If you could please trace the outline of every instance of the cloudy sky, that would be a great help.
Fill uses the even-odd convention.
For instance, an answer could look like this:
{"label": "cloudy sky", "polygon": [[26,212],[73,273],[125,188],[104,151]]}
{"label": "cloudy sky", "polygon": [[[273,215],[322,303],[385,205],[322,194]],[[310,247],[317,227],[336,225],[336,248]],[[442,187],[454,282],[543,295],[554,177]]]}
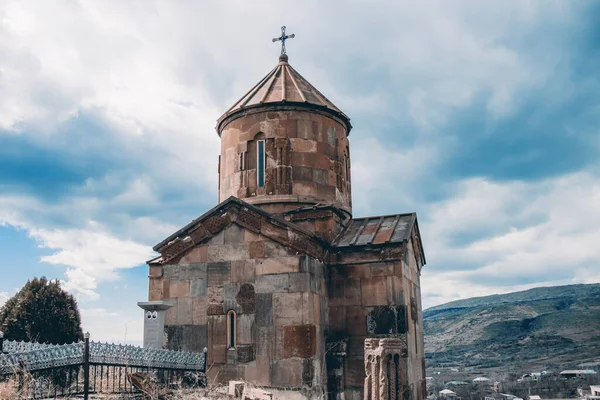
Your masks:
{"label": "cloudy sky", "polygon": [[287,44],[291,64],[352,118],[354,216],[417,211],[428,262],[421,278],[424,306],[477,295],[506,292],[541,285],[600,282],[600,87],[600,3],[581,1],[412,2],[354,1],[341,2],[88,0],[24,1],[1,0],[0,5],[0,256],[1,262],[0,304],[33,276],[61,279],[78,298],[85,328],[98,340],[141,342],[142,314],[135,304],[147,298],[147,269],[143,263],[154,255],[150,247],[216,204],[218,139],[214,129],[216,119],[276,64],[279,48],[271,42],[283,23],[297,36]]}

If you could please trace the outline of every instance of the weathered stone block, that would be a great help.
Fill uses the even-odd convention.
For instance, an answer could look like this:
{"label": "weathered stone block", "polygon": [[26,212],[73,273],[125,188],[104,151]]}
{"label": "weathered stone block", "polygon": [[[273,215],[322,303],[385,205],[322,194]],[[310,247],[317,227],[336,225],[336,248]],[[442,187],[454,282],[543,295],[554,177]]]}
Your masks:
{"label": "weathered stone block", "polygon": [[289,284],[289,292],[307,292],[311,291],[310,278],[310,274],[301,272],[299,273],[290,273],[288,282]]}
{"label": "weathered stone block", "polygon": [[166,348],[170,350],[178,351],[182,351],[183,345],[183,326],[176,325],[172,326],[168,325],[164,327],[166,339]]}
{"label": "weathered stone block", "polygon": [[289,287],[289,278],[287,274],[278,274],[274,275],[257,275],[255,278],[255,287],[256,293],[268,293],[287,292]]}
{"label": "weathered stone block", "polygon": [[149,290],[149,301],[159,301],[163,299],[162,292],[162,290]]}
{"label": "weathered stone block", "polygon": [[280,257],[284,257],[288,256],[288,252],[286,248],[278,243],[270,240],[266,240],[268,241],[264,241],[265,249],[265,258]]}
{"label": "weathered stone block", "polygon": [[202,352],[204,348],[208,346],[208,333],[206,325],[187,325],[183,327],[183,343],[182,350],[192,352]]}
{"label": "weathered stone block", "polygon": [[256,233],[246,229],[244,232],[244,241],[248,243],[249,242],[257,241],[262,240],[261,236],[260,235]]}
{"label": "weathered stone block", "polygon": [[261,355],[270,358],[274,358],[276,353],[276,331],[274,327],[270,326],[271,327],[256,327],[256,351],[257,355]]}
{"label": "weathered stone block", "polygon": [[236,224],[230,224],[224,231],[224,244],[236,244],[244,242],[244,233],[245,229]]}
{"label": "weathered stone block", "polygon": [[190,282],[186,280],[187,281],[175,281],[171,280],[170,283],[170,296],[174,298],[187,297],[189,297],[190,293]]}
{"label": "weathered stone block", "polygon": [[273,319],[276,326],[303,324],[305,321],[303,317],[303,307],[304,305],[302,293],[275,293],[273,296]]}
{"label": "weathered stone block", "polygon": [[[226,345],[215,345],[217,344],[210,346],[209,354],[211,359],[211,363],[218,364],[226,364],[227,360],[227,349]],[[222,375],[218,378],[222,379]],[[211,355],[211,351],[212,349],[212,353]]]}
{"label": "weathered stone block", "polygon": [[252,345],[239,345],[237,348],[237,362],[240,363],[247,363],[252,361],[255,359],[254,348]]}
{"label": "weathered stone block", "polygon": [[257,326],[261,327],[272,326],[273,324],[273,314],[272,293],[256,293],[255,296],[256,305],[255,322]]}
{"label": "weathered stone block", "polygon": [[366,312],[364,308],[360,306],[351,306],[346,308],[346,329],[349,334],[354,335],[366,335]]}
{"label": "weathered stone block", "polygon": [[246,344],[254,344],[254,324],[255,316],[252,314],[241,314],[237,316],[237,320],[236,333],[237,343],[245,345]]}
{"label": "weathered stone block", "polygon": [[163,270],[162,266],[150,266],[149,269],[149,277],[154,278],[161,278],[163,275]]}
{"label": "weathered stone block", "polygon": [[353,359],[348,361],[345,370],[345,375],[346,385],[352,387],[364,387],[365,373],[364,361],[359,359]]}
{"label": "weathered stone block", "polygon": [[232,283],[250,283],[254,282],[255,276],[255,260],[247,260],[245,261],[233,261],[231,264],[231,279]]}
{"label": "weathered stone block", "polygon": [[327,170],[317,169],[313,169],[313,181],[319,184],[326,185],[330,186],[329,185],[329,171]]}
{"label": "weathered stone block", "polygon": [[251,384],[259,386],[270,386],[270,361],[268,356],[262,355],[256,355],[256,360],[252,363],[245,366],[245,372],[244,376],[246,381]]}
{"label": "weathered stone block", "polygon": [[372,278],[371,269],[368,264],[363,264],[359,265],[350,265],[345,267],[346,273],[348,278],[363,279],[368,279]]}
{"label": "weathered stone block", "polygon": [[190,297],[182,297],[177,299],[177,319],[176,321],[178,325],[192,325],[192,302]]}
{"label": "weathered stone block", "polygon": [[207,283],[206,279],[191,279],[190,282],[190,297],[206,296],[207,294]]}
{"label": "weathered stone block", "polygon": [[232,310],[230,309],[236,310],[237,308],[236,296],[238,291],[238,284],[232,283],[228,283],[223,286],[223,305],[225,310]]}
{"label": "weathered stone block", "polygon": [[329,310],[329,326],[333,332],[342,332],[346,330],[346,307],[330,307]]}
{"label": "weathered stone block", "polygon": [[314,361],[311,359],[304,359],[303,362],[302,381],[302,385],[309,388],[313,386],[313,382],[315,377],[315,368]]}
{"label": "weathered stone block", "polygon": [[210,287],[221,286],[225,284],[230,282],[231,278],[231,268],[229,262],[213,262],[208,264],[208,286]]}
{"label": "weathered stone block", "polygon": [[157,290],[162,292],[162,284],[163,286],[162,279],[160,278],[155,278],[151,277],[149,280],[149,289],[150,291]]}
{"label": "weathered stone block", "polygon": [[252,259],[260,258],[264,258],[265,256],[265,242],[263,241],[255,241],[249,243],[249,257]]}
{"label": "weathered stone block", "polygon": [[180,275],[182,280],[195,279],[207,279],[207,263],[193,263],[188,265],[180,265]]}
{"label": "weathered stone block", "polygon": [[184,264],[188,264],[202,262],[206,262],[208,259],[208,247],[205,243],[200,245],[196,246],[186,252],[182,258],[181,257],[180,263]]}
{"label": "weathered stone block", "polygon": [[277,274],[298,272],[299,268],[299,263],[297,257],[278,257],[274,258],[267,258],[256,261],[256,275]]}
{"label": "weathered stone block", "polygon": [[224,309],[223,304],[208,303],[207,307],[207,311],[206,312],[208,316],[222,315],[226,313]]}
{"label": "weathered stone block", "polygon": [[317,142],[313,140],[308,140],[300,138],[290,138],[291,148],[292,151],[303,152],[317,152]]}
{"label": "weathered stone block", "polygon": [[171,298],[170,293],[170,280],[163,278],[162,283],[163,281],[163,298],[166,299]]}
{"label": "weathered stone block", "polygon": [[315,325],[292,325],[283,327],[284,353],[284,357],[287,358],[295,357],[308,358],[314,356],[316,352],[316,329]]}
{"label": "weathered stone block", "polygon": [[222,315],[223,316],[210,316],[207,318],[208,326],[208,333],[210,337],[211,346],[218,345],[227,345],[227,327],[226,316]]}
{"label": "weathered stone block", "polygon": [[171,299],[165,298],[162,300],[170,301],[168,302],[174,303],[174,305],[165,310],[165,325],[176,325],[177,321],[177,299]]}
{"label": "weathered stone block", "polygon": [[228,348],[226,354],[227,361],[225,362],[228,364],[236,364],[237,360],[237,350],[234,348]]}
{"label": "weathered stone block", "polygon": [[206,325],[207,311],[208,299],[205,295],[201,297],[192,297],[192,324],[197,325]]}
{"label": "weathered stone block", "polygon": [[237,243],[239,244],[215,245],[210,245],[208,249],[208,261],[213,262],[231,261],[238,260],[245,260],[249,258],[249,248],[248,244],[242,243],[244,244]]}
{"label": "weathered stone block", "polygon": [[296,389],[302,387],[303,360],[301,359],[285,359],[283,360],[279,360],[271,361],[271,385],[278,387],[284,387],[290,389]]}
{"label": "weathered stone block", "polygon": [[329,305],[332,307],[342,306],[345,305],[344,290],[344,280],[340,279],[332,279],[327,282],[328,291],[328,295]]}
{"label": "weathered stone block", "polygon": [[387,286],[387,280],[385,276],[380,276],[378,277],[373,277],[370,279],[362,279],[361,282],[362,306],[367,306],[388,305]]}
{"label": "weathered stone block", "polygon": [[312,303],[313,307],[312,316],[312,322],[319,325],[323,324],[321,313],[321,310],[325,307],[321,304],[324,300],[317,294],[312,294]]}
{"label": "weathered stone block", "polygon": [[240,307],[242,313],[255,313],[256,298],[255,300],[256,293],[252,284],[245,283],[240,286],[239,292],[236,295],[235,299],[237,303]]}
{"label": "weathered stone block", "polygon": [[344,286],[344,299],[345,297],[344,303],[347,305],[361,305],[361,281],[358,279],[346,279]]}
{"label": "weathered stone block", "polygon": [[208,244],[209,247],[215,245],[224,245],[224,230],[221,230],[221,231],[211,238]]}

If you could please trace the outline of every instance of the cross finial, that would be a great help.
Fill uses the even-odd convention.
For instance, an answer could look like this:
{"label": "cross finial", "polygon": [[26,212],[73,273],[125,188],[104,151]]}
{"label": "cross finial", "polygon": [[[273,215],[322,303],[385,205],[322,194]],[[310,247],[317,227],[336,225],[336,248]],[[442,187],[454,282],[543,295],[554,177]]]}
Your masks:
{"label": "cross finial", "polygon": [[286,26],[282,26],[281,29],[281,36],[277,38],[273,38],[272,41],[274,42],[281,41],[281,55],[286,54],[285,40],[289,39],[294,38],[296,34],[286,35]]}

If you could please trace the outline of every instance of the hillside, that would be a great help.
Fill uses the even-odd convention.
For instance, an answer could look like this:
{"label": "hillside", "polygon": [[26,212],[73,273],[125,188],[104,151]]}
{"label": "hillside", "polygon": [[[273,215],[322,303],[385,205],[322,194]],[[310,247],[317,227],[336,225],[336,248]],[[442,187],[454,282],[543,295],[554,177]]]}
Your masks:
{"label": "hillside", "polygon": [[549,368],[575,367],[577,363],[600,359],[600,284],[588,284],[537,288],[519,292],[459,300],[424,310],[425,346],[427,361],[430,366],[448,363],[486,367],[517,365],[534,365]]}

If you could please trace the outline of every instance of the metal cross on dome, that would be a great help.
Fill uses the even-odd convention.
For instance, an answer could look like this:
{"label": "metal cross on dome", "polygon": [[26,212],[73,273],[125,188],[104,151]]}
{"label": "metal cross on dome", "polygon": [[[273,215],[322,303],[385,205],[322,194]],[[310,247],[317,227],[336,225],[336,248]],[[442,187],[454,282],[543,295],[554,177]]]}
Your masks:
{"label": "metal cross on dome", "polygon": [[285,40],[289,39],[294,38],[296,34],[286,35],[286,26],[282,26],[281,29],[281,36],[278,38],[273,38],[272,41],[275,42],[280,41],[282,42],[281,47],[281,54],[286,54]]}

